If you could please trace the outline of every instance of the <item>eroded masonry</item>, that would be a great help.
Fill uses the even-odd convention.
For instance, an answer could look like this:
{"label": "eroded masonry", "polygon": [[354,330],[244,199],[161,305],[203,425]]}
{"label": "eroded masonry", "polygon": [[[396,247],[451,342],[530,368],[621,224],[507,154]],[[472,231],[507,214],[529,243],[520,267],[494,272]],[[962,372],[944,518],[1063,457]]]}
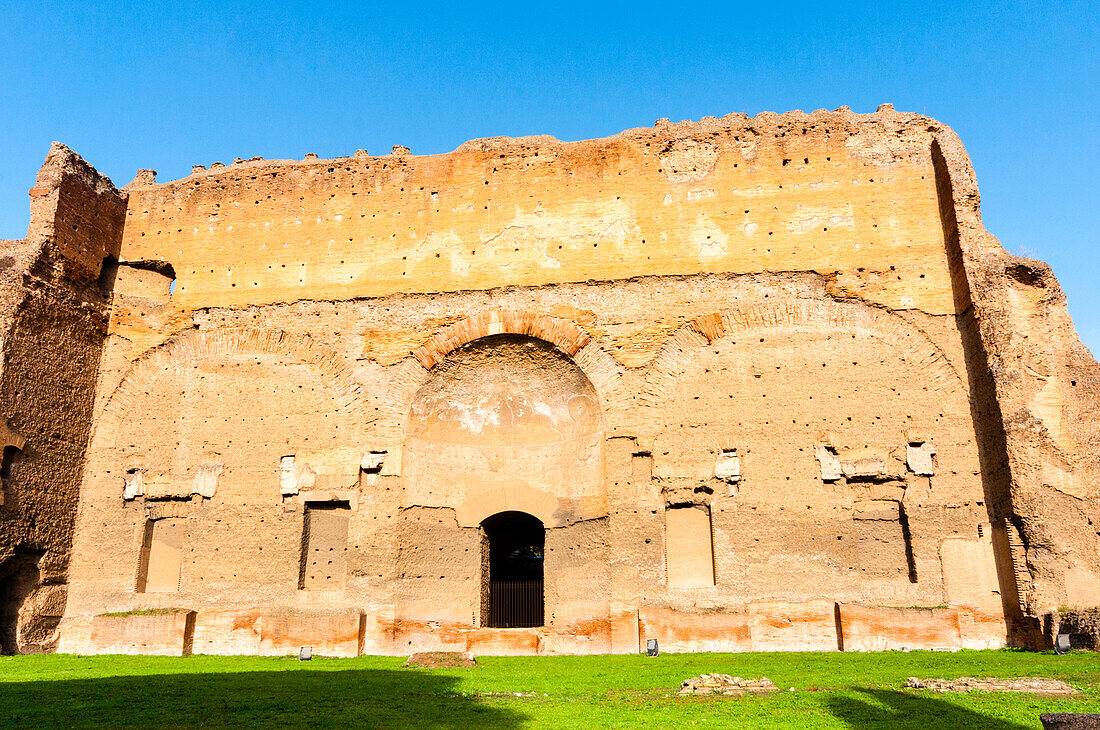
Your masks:
{"label": "eroded masonry", "polygon": [[838,112],[737,115],[630,130],[606,139],[566,143],[547,137],[479,139],[441,156],[390,155],[198,165],[188,178],[160,184],[149,170],[120,190],[65,146],[54,144],[32,190],[28,238],[1,246],[3,499],[0,508],[0,637],[5,651],[287,654],[306,644],[325,655],[452,650],[507,654],[636,653],[650,638],[672,651],[1043,646],[1056,631],[1088,632],[1087,609],[1100,605],[1100,367],[1076,337],[1060,288],[1044,263],[1010,256],[981,225],[974,172],[956,134],[934,120],[884,107],[872,115]]}

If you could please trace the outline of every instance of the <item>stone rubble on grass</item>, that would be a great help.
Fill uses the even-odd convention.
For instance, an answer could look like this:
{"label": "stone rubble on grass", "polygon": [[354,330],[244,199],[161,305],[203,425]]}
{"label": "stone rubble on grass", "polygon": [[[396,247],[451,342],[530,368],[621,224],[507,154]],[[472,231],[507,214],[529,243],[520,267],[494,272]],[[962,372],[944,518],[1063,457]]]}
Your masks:
{"label": "stone rubble on grass", "polygon": [[911,676],[904,685],[906,688],[925,689],[940,692],[960,692],[979,691],[1002,692],[1024,692],[1055,695],[1075,694],[1077,690],[1064,682],[1052,679],[1035,677],[1023,677],[1007,679],[962,677],[954,680],[938,679],[921,679]]}
{"label": "stone rubble on grass", "polygon": [[462,668],[479,666],[472,652],[438,652],[424,652],[411,654],[405,662],[405,666],[424,668]]}
{"label": "stone rubble on grass", "polygon": [[759,693],[775,692],[779,690],[772,681],[765,677],[757,679],[745,679],[724,674],[715,673],[697,676],[682,682],[678,695],[706,695],[711,694],[740,695],[748,692]]}

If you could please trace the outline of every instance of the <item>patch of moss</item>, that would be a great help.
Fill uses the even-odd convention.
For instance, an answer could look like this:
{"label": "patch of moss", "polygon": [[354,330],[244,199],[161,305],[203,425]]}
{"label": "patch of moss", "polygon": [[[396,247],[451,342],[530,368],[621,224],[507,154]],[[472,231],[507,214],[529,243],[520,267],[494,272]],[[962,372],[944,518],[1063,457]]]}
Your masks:
{"label": "patch of moss", "polygon": [[156,615],[163,614],[186,613],[188,609],[174,608],[155,608],[153,609],[136,609],[127,611],[115,612],[111,612],[99,614],[96,616],[109,617],[131,616],[138,615]]}
{"label": "patch of moss", "polygon": [[945,603],[933,606],[895,606],[877,605],[877,607],[888,608],[894,608],[908,610],[936,610],[949,608]]}

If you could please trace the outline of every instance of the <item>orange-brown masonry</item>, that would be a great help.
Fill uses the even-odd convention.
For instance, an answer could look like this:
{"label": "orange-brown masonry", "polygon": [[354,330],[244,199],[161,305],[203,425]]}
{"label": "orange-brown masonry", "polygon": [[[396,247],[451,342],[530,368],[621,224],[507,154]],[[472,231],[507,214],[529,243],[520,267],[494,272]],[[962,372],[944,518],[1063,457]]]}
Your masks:
{"label": "orange-brown masonry", "polygon": [[915,128],[893,133],[872,127],[856,135],[851,125],[777,120],[777,133],[761,135],[752,126],[703,121],[686,140],[665,126],[627,132],[610,139],[565,144],[549,138],[479,140],[448,154],[423,157],[397,155],[288,162],[253,161],[202,171],[175,183],[145,186],[140,178],[131,188],[121,252],[125,259],[168,261],[176,267],[176,304],[184,308],[256,305],[309,299],[326,300],[631,278],[636,276],[773,271],[854,272],[874,261],[889,261],[894,269],[851,283],[852,292],[882,304],[943,314],[954,310],[927,130]]}
{"label": "orange-brown masonry", "polygon": [[[1077,339],[1057,284],[1043,263],[1009,256],[981,225],[973,170],[955,134],[934,120],[884,107],[872,115],[837,112],[737,115],[630,130],[606,139],[566,143],[547,137],[478,139],[442,156],[393,155],[198,165],[190,177],[159,185],[147,170],[120,192],[64,146],[54,146],[32,193],[33,218],[27,241],[5,244],[0,295],[3,312],[4,503],[0,508],[0,618],[8,651],[283,654],[306,644],[329,656],[450,649],[483,653],[632,653],[654,637],[668,650],[832,650],[1042,645],[1080,609],[1100,605],[1099,475],[1100,368]],[[54,378],[69,401],[35,399],[35,378]]]}

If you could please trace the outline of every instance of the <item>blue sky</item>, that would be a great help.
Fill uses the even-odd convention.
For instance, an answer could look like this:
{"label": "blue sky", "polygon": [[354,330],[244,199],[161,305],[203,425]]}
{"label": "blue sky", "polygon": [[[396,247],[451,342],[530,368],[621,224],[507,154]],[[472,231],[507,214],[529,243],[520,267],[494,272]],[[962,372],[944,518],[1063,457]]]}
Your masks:
{"label": "blue sky", "polygon": [[982,191],[985,224],[1010,251],[1050,262],[1068,294],[1071,313],[1086,344],[1100,354],[1100,263],[1096,254],[1100,181],[1100,8],[1091,2],[995,3],[906,2],[574,3],[240,3],[49,3],[0,1],[0,77],[4,103],[0,117],[0,239],[25,236],[29,204],[26,194],[52,140],[63,141],[122,186],[142,167],[158,169],[161,181],[186,176],[192,165],[239,157],[300,158],[309,151],[326,158],[364,148],[376,154],[405,143],[417,154],[446,152],[475,137],[545,133],[567,140],[604,136],[665,117],[677,120],[734,112],[849,107],[870,112],[883,102],[932,116],[956,128],[972,157]]}

